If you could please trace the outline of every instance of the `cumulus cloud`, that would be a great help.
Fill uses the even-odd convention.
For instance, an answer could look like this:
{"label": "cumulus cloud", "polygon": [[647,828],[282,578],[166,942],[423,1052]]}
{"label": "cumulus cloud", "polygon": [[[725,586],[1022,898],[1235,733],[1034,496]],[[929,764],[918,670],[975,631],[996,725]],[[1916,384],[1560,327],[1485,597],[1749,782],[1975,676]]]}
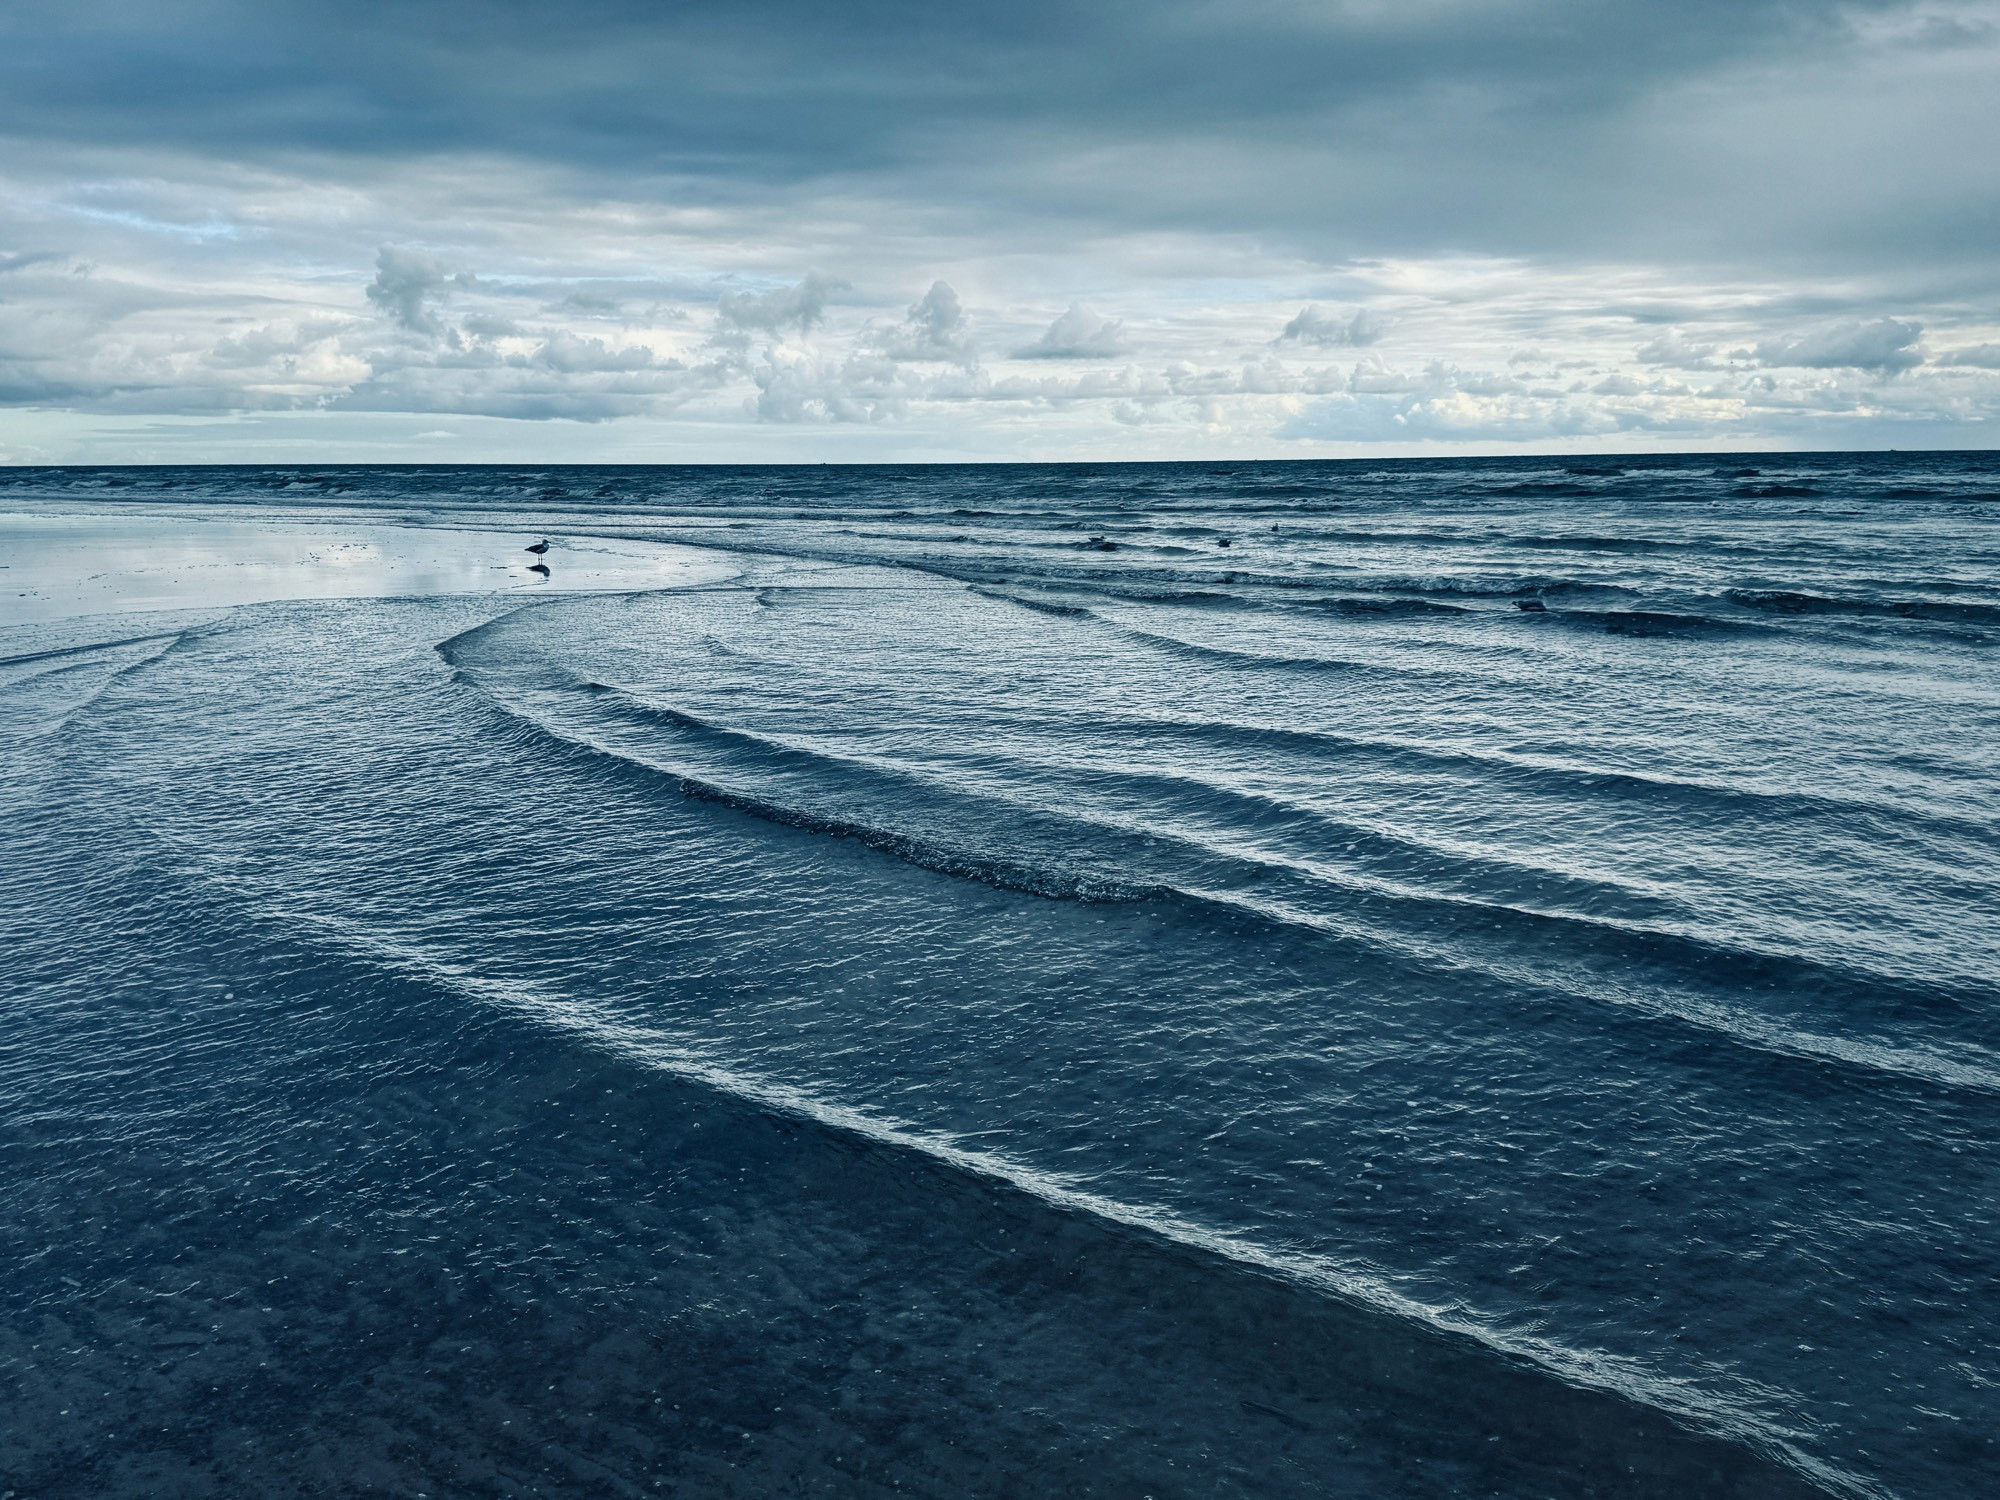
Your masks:
{"label": "cumulus cloud", "polygon": [[744,292],[724,292],[718,300],[718,324],[723,331],[735,333],[758,331],[781,333],[791,330],[806,334],[824,320],[827,305],[833,294],[850,289],[848,281],[810,271],[796,284],[760,293]]}
{"label": "cumulus cloud", "polygon": [[386,245],[378,251],[376,276],[366,289],[366,297],[384,311],[400,328],[432,337],[445,336],[449,331],[430,306],[454,286],[471,286],[475,280],[467,273],[453,273],[436,257]]}
{"label": "cumulus cloud", "polygon": [[1852,320],[1829,324],[1788,337],[1759,342],[1754,355],[1764,366],[1822,369],[1854,368],[1888,375],[1922,364],[1923,353],[1916,347],[1924,331],[1919,323],[1887,317],[1870,320]]}
{"label": "cumulus cloud", "polygon": [[939,279],[909,310],[901,324],[880,334],[877,347],[890,359],[906,361],[940,360],[963,364],[975,363],[977,359],[966,314],[953,287]]}
{"label": "cumulus cloud", "polygon": [[1712,367],[1717,345],[1692,339],[1680,329],[1672,329],[1635,350],[1635,357],[1639,363],[1685,369],[1704,369]]}
{"label": "cumulus cloud", "polygon": [[1287,323],[1275,342],[1320,347],[1367,347],[1379,341],[1385,331],[1381,318],[1369,309],[1361,308],[1344,315],[1336,312],[1329,312],[1316,304],[1305,307]]}
{"label": "cumulus cloud", "polygon": [[1126,349],[1123,321],[1100,317],[1080,304],[1071,304],[1034,343],[1014,351],[1014,357],[1026,359],[1079,359],[1112,358],[1122,355]]}
{"label": "cumulus cloud", "polygon": [[[326,442],[405,440],[413,412],[531,421],[631,421],[640,431],[568,451],[669,440],[724,457],[1038,453],[1107,456],[1235,444],[1566,444],[1590,437],[1691,448],[1719,439],[1858,446],[1882,442],[1977,442],[2000,416],[1992,311],[1956,282],[1949,300],[1916,301],[1899,284],[1616,266],[1464,258],[1357,263],[1315,270],[1323,304],[1279,303],[1301,274],[1291,251],[1223,251],[1149,236],[1076,250],[1080,263],[969,255],[980,289],[979,326],[1010,329],[986,354],[1025,343],[1027,360],[984,367],[965,300],[929,268],[960,263],[954,248],[904,227],[886,238],[858,211],[784,262],[783,229],[757,209],[648,216],[640,206],[536,199],[498,166],[456,200],[461,239],[420,227],[384,246],[378,227],[462,188],[426,168],[403,196],[315,202],[303,184],[219,180],[165,204],[156,179],[93,189],[94,218],[47,228],[60,186],[20,185],[19,166],[0,170],[0,246],[64,246],[0,279],[0,403],[93,413],[75,431],[132,433],[127,451],[162,452],[158,414],[250,413],[244,428],[310,409]],[[1051,321],[1045,288],[1054,273],[1147,299],[1145,338],[1083,304]],[[145,226],[163,215],[209,213],[257,232],[197,246]],[[1357,343],[1357,309],[1396,307],[1393,362]],[[483,221],[463,207],[473,201],[508,204]],[[461,454],[493,450],[467,428]],[[794,429],[747,438],[753,420]]]}
{"label": "cumulus cloud", "polygon": [[322,319],[309,319],[293,325],[276,324],[262,326],[219,340],[210,353],[211,362],[219,366],[256,366],[291,357],[310,350],[331,339],[345,328],[345,323]]}
{"label": "cumulus cloud", "polygon": [[566,374],[638,370],[654,364],[654,352],[643,344],[613,348],[597,337],[581,337],[560,329],[551,334],[533,354],[533,362],[540,367]]}

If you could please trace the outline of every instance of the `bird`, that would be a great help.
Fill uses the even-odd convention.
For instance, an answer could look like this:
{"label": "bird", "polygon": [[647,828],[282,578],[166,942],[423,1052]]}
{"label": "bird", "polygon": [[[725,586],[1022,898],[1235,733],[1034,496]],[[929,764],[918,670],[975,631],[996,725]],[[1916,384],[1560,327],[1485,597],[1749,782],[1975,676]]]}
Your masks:
{"label": "bird", "polygon": [[528,552],[539,556],[546,553],[550,548],[550,542],[544,538],[524,549]]}

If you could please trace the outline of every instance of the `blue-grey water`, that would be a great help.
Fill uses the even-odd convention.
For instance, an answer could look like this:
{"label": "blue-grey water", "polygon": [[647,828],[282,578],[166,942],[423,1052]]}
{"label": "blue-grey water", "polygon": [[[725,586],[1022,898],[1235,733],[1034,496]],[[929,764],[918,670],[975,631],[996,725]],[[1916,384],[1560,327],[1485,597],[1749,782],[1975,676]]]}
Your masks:
{"label": "blue-grey water", "polygon": [[822,469],[222,468],[0,471],[0,931],[0,1487],[24,1497],[229,1494],[1990,1495],[2000,1474],[2000,455]]}

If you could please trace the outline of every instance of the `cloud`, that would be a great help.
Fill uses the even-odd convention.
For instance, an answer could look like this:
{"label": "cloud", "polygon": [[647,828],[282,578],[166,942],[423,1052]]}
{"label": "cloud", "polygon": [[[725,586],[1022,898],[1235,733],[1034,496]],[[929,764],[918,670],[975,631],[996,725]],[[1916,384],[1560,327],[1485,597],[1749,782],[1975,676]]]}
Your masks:
{"label": "cloud", "polygon": [[580,337],[563,330],[557,330],[547,338],[533,356],[533,362],[540,367],[565,374],[594,373],[645,369],[654,363],[654,351],[642,345],[632,345],[614,349],[597,337]]}
{"label": "cloud", "polygon": [[376,276],[366,289],[366,298],[382,309],[397,325],[409,331],[433,337],[446,336],[449,331],[428,305],[452,287],[473,285],[473,278],[464,273],[453,273],[436,257],[385,245],[378,251]]}
{"label": "cloud", "polygon": [[1793,336],[1759,342],[1754,355],[1764,366],[1824,369],[1855,368],[1887,375],[1912,368],[1922,363],[1923,355],[1916,347],[1924,331],[1920,324],[1887,317],[1870,320],[1853,320],[1825,325]]}
{"label": "cloud", "polygon": [[1366,347],[1379,341],[1385,330],[1380,318],[1368,308],[1358,309],[1344,316],[1328,312],[1316,304],[1305,307],[1287,323],[1275,342],[1321,347]]}
{"label": "cloud", "polygon": [[963,364],[977,363],[968,321],[957,294],[949,284],[938,279],[910,309],[902,323],[880,334],[877,347],[890,359],[906,361],[940,360]]}
{"label": "cloud", "polygon": [[1681,329],[1672,329],[1636,349],[1635,357],[1639,363],[1687,369],[1705,369],[1713,367],[1713,357],[1717,351],[1717,345],[1690,339]]}
{"label": "cloud", "polygon": [[[417,7],[388,0],[199,0],[199,45],[152,0],[19,0],[0,9],[0,132],[32,157],[66,146],[119,158],[143,151],[285,171],[301,161],[352,184],[372,180],[385,163],[485,160],[578,192],[707,210],[754,201],[782,211],[828,190],[887,206],[877,227],[945,223],[1047,245],[1052,231],[1236,233],[1332,256],[1643,253],[1664,244],[1903,264],[1911,247],[1981,260],[1990,242],[1994,123],[1992,5],[1965,0],[1941,8],[1981,23],[1939,25],[1935,0],[1685,0],[1669,8],[1611,0],[1351,0],[1322,4],[1158,0],[1143,6],[1028,0],[1001,7],[864,0],[835,8],[811,1],[437,0]],[[186,234],[259,223],[195,210],[129,219]],[[459,221],[457,204],[437,203],[431,226],[388,226],[399,242]],[[813,222],[801,215],[790,250],[813,262]]]}
{"label": "cloud", "polygon": [[[693,457],[991,457],[1271,451],[1270,444],[1703,446],[1719,442],[1870,446],[1921,430],[1919,441],[1980,444],[2000,421],[2000,369],[1986,362],[2000,301],[1974,274],[1812,275],[1791,265],[1751,268],[1482,256],[1313,260],[1288,243],[1172,233],[1151,224],[1097,239],[1046,239],[1048,219],[997,227],[898,216],[892,199],[712,193],[688,203],[653,202],[649,182],[607,200],[498,159],[380,165],[364,181],[155,157],[121,163],[125,176],[91,179],[92,157],[53,152],[0,165],[0,246],[62,246],[63,255],[0,278],[0,403],[79,415],[34,419],[93,435],[95,457],[169,452],[158,415],[243,414],[220,441],[268,445],[284,421],[328,446],[404,440],[413,414],[626,424],[620,434],[522,436],[544,455],[682,451]],[[1122,307],[1146,308],[1143,334],[1085,303],[1056,318],[1051,289],[1117,288]],[[1352,343],[1357,310],[1395,307],[1393,360]],[[199,242],[145,226],[210,220],[244,226],[235,237]],[[64,217],[67,199],[88,200],[96,217]]]}
{"label": "cloud", "polygon": [[1937,356],[1934,362],[1940,365],[2000,370],[2000,344],[1984,343],[1950,350]]}
{"label": "cloud", "polygon": [[1033,344],[1014,350],[1014,357],[1025,359],[1093,359],[1117,357],[1125,352],[1124,325],[1122,320],[1101,318],[1080,304],[1071,304]]}
{"label": "cloud", "polygon": [[781,334],[789,329],[806,334],[824,319],[829,298],[851,286],[844,280],[810,271],[796,284],[761,293],[724,292],[718,300],[718,325],[729,332],[764,331]]}
{"label": "cloud", "polygon": [[219,340],[208,354],[210,368],[255,370],[282,367],[290,372],[298,369],[301,361],[310,360],[337,341],[350,325],[346,320],[308,318],[296,323],[265,325]]}
{"label": "cloud", "polygon": [[525,330],[513,319],[491,313],[475,312],[462,320],[460,329],[476,338],[487,339],[522,336]]}

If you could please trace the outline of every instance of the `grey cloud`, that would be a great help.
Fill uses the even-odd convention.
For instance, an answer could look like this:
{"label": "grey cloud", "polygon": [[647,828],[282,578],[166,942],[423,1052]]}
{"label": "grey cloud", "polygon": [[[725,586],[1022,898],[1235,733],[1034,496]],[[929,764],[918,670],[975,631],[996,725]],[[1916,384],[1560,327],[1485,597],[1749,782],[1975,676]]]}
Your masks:
{"label": "grey cloud", "polygon": [[1276,341],[1319,347],[1366,347],[1379,341],[1386,330],[1381,320],[1371,309],[1361,308],[1346,315],[1330,312],[1315,304],[1304,308],[1288,322]]}
{"label": "grey cloud", "polygon": [[294,326],[265,326],[220,340],[210,352],[209,363],[221,367],[259,367],[296,359],[341,334],[349,325],[329,319],[308,319]]}
{"label": "grey cloud", "polygon": [[1687,369],[1710,368],[1718,346],[1691,339],[1681,329],[1673,329],[1638,348],[1634,355],[1641,364],[1666,366]]}
{"label": "grey cloud", "polygon": [[581,337],[559,330],[548,338],[533,355],[533,362],[542,367],[565,374],[639,370],[654,364],[654,354],[643,344],[614,349],[596,337]]}
{"label": "grey cloud", "polygon": [[1125,352],[1124,327],[1122,320],[1101,318],[1080,304],[1072,304],[1034,343],[1013,352],[1017,359],[1077,359],[1117,357]]}
{"label": "grey cloud", "polygon": [[902,323],[878,335],[878,346],[891,360],[977,362],[966,314],[954,289],[942,280],[935,281],[922,298],[911,306]]}
{"label": "grey cloud", "polygon": [[428,305],[454,286],[471,286],[475,281],[468,273],[452,273],[442,261],[432,256],[385,245],[378,251],[376,276],[366,289],[366,298],[384,310],[399,327],[436,338],[448,331]]}
{"label": "grey cloud", "polygon": [[2000,344],[1986,343],[1951,350],[1937,356],[1934,362],[1940,365],[2000,370]]}
{"label": "grey cloud", "polygon": [[[1727,234],[1764,233],[1771,215],[1686,214],[1687,200],[1755,202],[1757,184],[1712,171],[1713,151],[1646,134],[1635,122],[1674,91],[1745,70],[1841,64],[1876,46],[1855,21],[1916,10],[1902,0],[1685,0],[1671,7],[1618,0],[1498,0],[1491,4],[1219,5],[1210,0],[1025,0],[1006,6],[932,0],[855,0],[835,8],[805,0],[577,0],[557,8],[537,0],[342,0],[202,0],[193,10],[137,0],[17,0],[0,11],[0,134],[116,148],[172,148],[242,160],[482,155],[547,164],[585,179],[707,204],[793,191],[805,183],[872,183],[880,197],[952,206],[990,222],[1034,213],[1115,224],[1237,230],[1268,226],[1384,247],[1552,248],[1680,222]],[[1976,31],[1940,29],[1903,45],[1949,50],[1988,45]],[[1837,150],[1813,158],[1828,194],[1844,192]],[[1991,223],[1972,213],[1941,229],[1974,246]],[[1934,177],[1961,181],[1971,147],[1938,156]],[[1679,169],[1712,168],[1684,188]]]}
{"label": "grey cloud", "polygon": [[727,329],[738,331],[760,330],[779,334],[791,328],[805,334],[824,319],[827,302],[836,293],[849,289],[847,281],[810,271],[798,284],[761,293],[724,292],[718,300],[718,323]]}
{"label": "grey cloud", "polygon": [[490,353],[447,349],[437,358],[399,360],[393,351],[378,351],[373,372],[347,389],[328,394],[320,403],[332,410],[493,416],[517,420],[594,422],[669,412],[718,388],[729,376],[721,366],[633,358],[629,351],[611,350],[596,340],[576,339],[546,344],[532,356],[498,357]]}
{"label": "grey cloud", "polygon": [[1758,343],[1754,356],[1765,366],[1826,369],[1851,368],[1891,374],[1922,364],[1923,354],[1916,348],[1923,331],[1920,324],[1891,318],[1853,320],[1825,325],[1793,336]]}
{"label": "grey cloud", "polygon": [[474,313],[462,319],[461,326],[462,330],[477,338],[488,339],[518,336],[522,334],[522,328],[512,319],[488,313]]}
{"label": "grey cloud", "polygon": [[26,269],[37,265],[63,261],[68,257],[58,252],[41,251],[0,254],[0,275]]}

